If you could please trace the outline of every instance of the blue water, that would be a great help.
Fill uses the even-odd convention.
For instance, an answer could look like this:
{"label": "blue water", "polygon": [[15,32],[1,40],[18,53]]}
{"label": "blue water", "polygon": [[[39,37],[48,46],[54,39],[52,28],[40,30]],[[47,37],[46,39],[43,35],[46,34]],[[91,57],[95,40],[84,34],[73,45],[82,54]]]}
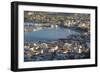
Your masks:
{"label": "blue water", "polygon": [[66,28],[59,27],[57,28],[44,28],[40,30],[31,32],[24,32],[24,41],[27,42],[33,42],[47,40],[53,40],[62,39],[66,39],[68,36],[73,34],[74,35],[79,35],[80,33],[74,30]]}

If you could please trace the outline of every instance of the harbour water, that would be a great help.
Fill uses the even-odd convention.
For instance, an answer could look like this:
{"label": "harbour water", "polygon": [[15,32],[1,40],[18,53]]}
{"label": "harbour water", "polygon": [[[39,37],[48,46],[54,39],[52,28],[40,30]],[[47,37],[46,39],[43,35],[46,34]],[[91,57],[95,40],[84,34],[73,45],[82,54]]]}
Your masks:
{"label": "harbour water", "polygon": [[44,28],[40,30],[33,32],[25,32],[24,35],[24,41],[27,42],[34,42],[46,40],[44,41],[48,40],[46,41],[50,40],[49,41],[61,39],[66,39],[68,36],[73,35],[80,35],[80,33],[74,30],[66,28],[60,27],[56,28]]}

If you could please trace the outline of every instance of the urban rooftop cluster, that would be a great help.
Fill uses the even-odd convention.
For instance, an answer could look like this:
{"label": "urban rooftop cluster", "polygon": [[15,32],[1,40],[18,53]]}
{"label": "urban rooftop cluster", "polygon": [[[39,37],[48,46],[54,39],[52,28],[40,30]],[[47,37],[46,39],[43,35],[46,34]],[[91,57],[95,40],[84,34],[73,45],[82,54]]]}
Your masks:
{"label": "urban rooftop cluster", "polygon": [[55,41],[43,42],[40,41],[32,43],[28,43],[28,42],[24,44],[24,48],[25,52],[24,53],[25,57],[24,58],[25,61],[38,61],[53,60],[61,60],[76,59],[85,59],[90,58],[90,46],[89,48],[88,44],[85,43],[81,41],[81,42],[77,40],[73,41],[75,40],[70,41],[72,40],[59,40]]}
{"label": "urban rooftop cluster", "polygon": [[90,28],[90,14],[86,14],[74,13],[56,13],[42,12],[36,12],[38,11],[33,12],[29,11],[30,12],[26,11],[24,13],[25,18],[24,16],[24,27],[25,25],[24,31],[34,31],[40,29],[42,29],[44,27],[74,27],[75,28],[76,27],[89,30]]}

